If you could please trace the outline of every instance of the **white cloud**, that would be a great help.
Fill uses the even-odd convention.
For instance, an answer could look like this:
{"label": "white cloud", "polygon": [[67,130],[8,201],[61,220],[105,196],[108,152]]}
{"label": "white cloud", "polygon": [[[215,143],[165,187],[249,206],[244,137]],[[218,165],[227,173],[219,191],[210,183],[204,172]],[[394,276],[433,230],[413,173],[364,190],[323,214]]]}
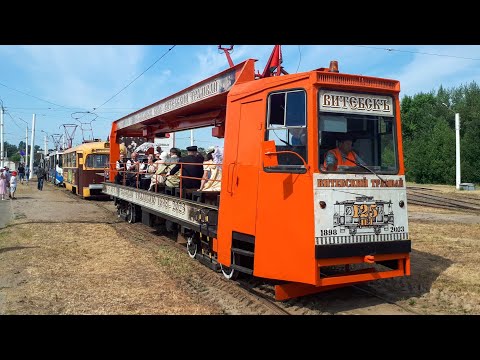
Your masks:
{"label": "white cloud", "polygon": [[24,56],[19,60],[29,73],[31,81],[35,84],[35,88],[41,90],[42,95],[36,95],[59,105],[71,107],[81,107],[89,109],[100,105],[120,89],[140,71],[139,65],[145,52],[144,48],[139,46],[105,46],[97,45],[73,46],[69,45],[51,46],[36,45],[38,46],[23,46]]}
{"label": "white cloud", "polygon": [[[170,48],[166,45],[153,46],[69,45],[38,45],[34,46],[0,46],[0,83],[63,106],[88,109],[99,106],[123,88]],[[402,45],[369,46],[341,45],[282,45],[283,67],[291,74],[329,66],[330,60],[338,60],[340,72],[382,77],[400,80],[402,96],[435,90],[441,85],[448,88],[455,87],[475,81],[480,84],[480,60],[459,59],[452,56],[480,59],[480,46]],[[112,121],[173,94],[185,88],[227,69],[229,65],[224,53],[214,45],[194,46],[179,45],[127,88],[99,109],[98,114],[105,119],[98,119],[93,124],[96,136],[107,137]],[[42,129],[55,133],[60,131],[59,124],[73,122],[70,111],[22,94],[0,86],[0,97],[8,107],[23,106],[28,110],[15,110],[17,115],[31,120],[31,112],[36,112]],[[249,58],[258,60],[255,65],[256,72],[262,73],[274,45],[235,45],[231,57],[235,65]],[[19,127],[15,126],[10,130],[23,135]],[[405,51],[385,51],[386,47]],[[422,52],[426,53],[449,56],[423,55]]]}
{"label": "white cloud", "polygon": [[[448,49],[436,46],[417,47],[411,62],[406,66],[398,71],[393,70],[391,76],[401,81],[401,94],[412,96],[417,93],[424,92],[436,91],[441,85],[446,88],[458,87],[464,84],[474,81],[480,84],[480,61],[476,60],[462,59],[462,57],[480,59],[480,46],[449,46]],[[422,52],[431,54],[446,55],[450,56],[440,56],[421,54]]]}

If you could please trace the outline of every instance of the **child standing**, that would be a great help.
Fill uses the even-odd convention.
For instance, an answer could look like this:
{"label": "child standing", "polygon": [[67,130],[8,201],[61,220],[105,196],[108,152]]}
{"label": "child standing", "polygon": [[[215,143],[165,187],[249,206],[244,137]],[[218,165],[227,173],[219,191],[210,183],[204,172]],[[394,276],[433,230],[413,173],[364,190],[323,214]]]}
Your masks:
{"label": "child standing", "polygon": [[14,171],[11,173],[10,182],[10,194],[12,199],[16,199],[15,197],[15,193],[17,185],[17,173],[18,172]]}

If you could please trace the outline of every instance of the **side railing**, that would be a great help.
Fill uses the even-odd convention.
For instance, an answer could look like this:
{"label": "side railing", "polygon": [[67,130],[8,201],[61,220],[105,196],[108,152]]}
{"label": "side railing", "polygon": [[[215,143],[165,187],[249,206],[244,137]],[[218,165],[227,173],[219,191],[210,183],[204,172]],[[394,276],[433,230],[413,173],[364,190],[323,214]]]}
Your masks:
{"label": "side railing", "polygon": [[[109,177],[110,173],[113,173],[114,183],[125,186],[129,186],[137,189],[155,192],[159,192],[183,198],[188,198],[193,192],[200,193],[219,193],[221,187],[222,177],[222,163],[215,164],[211,163],[206,164],[202,163],[157,163],[155,172],[148,172],[146,168],[138,171],[131,170],[127,170],[125,166],[117,170],[117,163],[111,163],[104,170],[105,182],[110,182]],[[184,175],[184,166],[201,166],[203,172],[202,177],[195,177]],[[195,187],[185,187],[185,179],[197,180],[197,184],[203,180],[205,184],[210,184],[204,190],[200,189],[200,185]],[[176,174],[167,175],[172,168],[177,164],[181,166]],[[160,165],[168,165],[161,173],[156,173]],[[178,177],[178,181],[168,181],[168,177]],[[208,168],[207,175],[202,168],[206,165]],[[166,184],[175,185],[170,187]]]}

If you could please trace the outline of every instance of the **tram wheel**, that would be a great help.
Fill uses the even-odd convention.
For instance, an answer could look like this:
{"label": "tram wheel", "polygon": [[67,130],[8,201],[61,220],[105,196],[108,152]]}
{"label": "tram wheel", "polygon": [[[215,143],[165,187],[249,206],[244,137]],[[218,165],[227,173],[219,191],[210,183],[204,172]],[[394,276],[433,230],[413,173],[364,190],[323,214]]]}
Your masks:
{"label": "tram wheel", "polygon": [[135,223],[136,219],[135,212],[135,205],[131,203],[128,206],[127,210],[127,214],[126,219],[128,223]]}
{"label": "tram wheel", "polygon": [[226,278],[229,280],[236,280],[239,274],[238,270],[236,270],[230,267],[228,267],[222,264],[220,264],[221,270],[225,278]]}
{"label": "tram wheel", "polygon": [[194,236],[189,236],[187,239],[187,246],[186,244],[187,251],[189,255],[191,258],[195,258],[196,255],[198,250],[198,246],[193,237]]}

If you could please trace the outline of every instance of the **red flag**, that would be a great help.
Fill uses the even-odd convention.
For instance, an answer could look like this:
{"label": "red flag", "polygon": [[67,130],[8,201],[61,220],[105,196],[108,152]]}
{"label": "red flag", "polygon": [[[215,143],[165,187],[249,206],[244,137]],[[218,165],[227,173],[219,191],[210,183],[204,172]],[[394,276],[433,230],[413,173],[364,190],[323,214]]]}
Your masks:
{"label": "red flag", "polygon": [[275,45],[271,55],[267,63],[261,78],[266,77],[273,76],[275,71],[276,71],[276,75],[280,75],[280,70],[282,62],[282,58],[281,47],[280,45]]}

